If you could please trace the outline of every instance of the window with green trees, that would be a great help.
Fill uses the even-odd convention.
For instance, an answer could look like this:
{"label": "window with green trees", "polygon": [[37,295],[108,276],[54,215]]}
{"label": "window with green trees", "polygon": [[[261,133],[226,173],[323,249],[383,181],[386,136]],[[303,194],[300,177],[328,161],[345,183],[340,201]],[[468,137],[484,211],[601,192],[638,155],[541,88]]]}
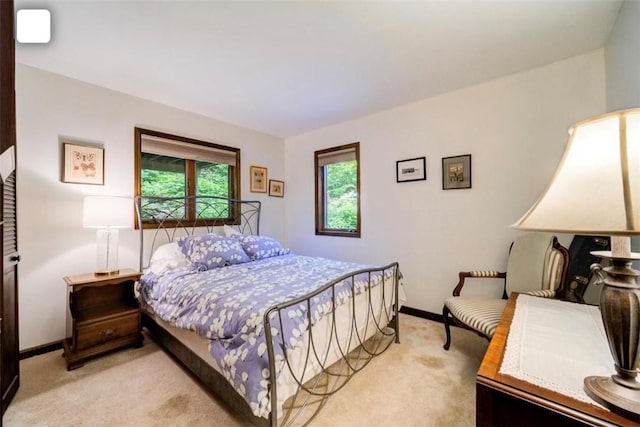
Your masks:
{"label": "window with green trees", "polygon": [[[165,197],[204,196],[216,196],[226,199],[239,199],[240,149],[144,129],[135,128],[136,158],[136,195]],[[170,213],[171,218],[180,221],[182,225],[202,219],[221,220],[230,224],[234,222],[234,213],[230,211],[229,204],[225,199],[206,207],[192,206],[187,203],[187,208],[173,209],[168,201],[165,211]],[[143,213],[143,222],[153,218],[145,218]]]}
{"label": "window with green trees", "polygon": [[359,160],[359,142],[322,150],[315,151],[316,188],[316,235],[327,235],[353,237],[360,237],[360,183]]}

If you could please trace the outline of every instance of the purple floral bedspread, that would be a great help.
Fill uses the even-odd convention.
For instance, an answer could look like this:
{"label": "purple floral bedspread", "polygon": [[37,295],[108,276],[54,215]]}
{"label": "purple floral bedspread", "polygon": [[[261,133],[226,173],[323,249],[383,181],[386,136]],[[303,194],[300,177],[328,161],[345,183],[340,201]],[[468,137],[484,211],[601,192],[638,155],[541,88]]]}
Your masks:
{"label": "purple floral bedspread", "polygon": [[[173,270],[160,276],[149,273],[142,277],[139,290],[143,298],[163,320],[170,322],[177,327],[196,331],[201,337],[210,339],[209,350],[225,377],[247,401],[256,416],[265,417],[270,413],[268,356],[263,324],[263,315],[271,306],[303,296],[345,274],[372,266],[297,255],[285,255],[200,272],[186,269]],[[301,342],[309,323],[306,303],[289,307],[282,317],[286,349],[293,348]],[[326,291],[313,298],[311,306],[313,323],[332,310],[331,293]],[[343,303],[352,297],[351,281],[345,281],[336,287],[337,302]],[[368,278],[366,274],[357,277],[355,283],[355,295],[366,289]],[[283,348],[277,345],[275,350],[277,364],[282,368]],[[371,275],[372,287],[380,283],[381,273]],[[279,334],[279,322],[272,321],[272,334]],[[386,279],[391,279],[392,271],[388,270]]]}

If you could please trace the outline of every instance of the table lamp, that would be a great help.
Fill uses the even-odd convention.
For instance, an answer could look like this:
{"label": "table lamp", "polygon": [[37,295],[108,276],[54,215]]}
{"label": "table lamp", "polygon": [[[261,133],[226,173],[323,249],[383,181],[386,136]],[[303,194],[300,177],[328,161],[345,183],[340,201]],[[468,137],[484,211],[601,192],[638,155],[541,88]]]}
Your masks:
{"label": "table lamp", "polygon": [[133,204],[132,199],[123,197],[109,196],[85,196],[83,206],[83,226],[86,228],[97,228],[97,266],[96,275],[103,275],[114,274],[118,272],[118,236],[120,228],[131,228],[133,225]]}
{"label": "table lamp", "polygon": [[632,260],[640,259],[640,254],[630,252],[630,236],[640,236],[640,107],[606,114],[576,123],[569,129],[569,139],[564,154],[552,180],[540,198],[526,214],[512,226],[517,229],[591,235],[611,235],[611,250],[592,253],[609,261],[610,266],[602,268],[598,263],[590,267],[603,287],[600,298],[600,309],[605,330],[615,365],[616,374],[609,377],[590,376],[584,379],[585,392],[593,399],[611,410],[636,421],[640,421],[640,384],[637,380],[640,344],[640,287],[635,280],[640,273],[631,267]]}

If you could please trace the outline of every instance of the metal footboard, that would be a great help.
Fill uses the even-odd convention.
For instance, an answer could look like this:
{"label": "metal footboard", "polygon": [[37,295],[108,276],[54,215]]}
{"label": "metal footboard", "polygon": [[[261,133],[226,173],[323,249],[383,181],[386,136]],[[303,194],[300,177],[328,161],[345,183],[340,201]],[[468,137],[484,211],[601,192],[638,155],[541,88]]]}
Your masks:
{"label": "metal footboard", "polygon": [[[264,320],[269,367],[271,410],[270,424],[274,426],[281,425],[305,424],[312,420],[326,402],[327,398],[339,390],[375,357],[385,351],[393,341],[399,344],[398,298],[400,273],[398,262],[377,268],[365,269],[345,274],[307,295],[272,307],[265,312]],[[287,352],[285,344],[292,337],[287,335],[282,323],[283,316],[296,306],[305,308],[308,327],[302,349],[297,349],[303,356],[294,360],[291,350]],[[289,375],[295,382],[298,390],[284,402],[280,417],[278,394],[278,376]],[[314,319],[314,305],[321,295],[330,295],[330,309],[322,319]],[[341,306],[336,289],[346,281],[351,293]],[[315,326],[324,321],[324,330],[328,332],[328,337],[314,332]]]}
{"label": "metal footboard", "polygon": [[[155,330],[163,345],[204,382],[208,388],[254,424],[286,425],[305,424],[312,420],[330,396],[339,390],[375,357],[385,351],[393,341],[399,342],[398,309],[400,275],[398,262],[384,266],[351,272],[338,278],[307,295],[273,306],[265,312],[263,320],[267,349],[269,378],[270,412],[268,419],[254,416],[252,409],[219,372],[211,368],[186,346],[155,325],[153,319],[149,318],[147,328]],[[243,201],[210,196],[184,197],[146,197],[136,197],[137,223],[140,229],[140,269],[146,268],[154,251],[161,245],[176,240],[181,237],[215,232],[215,228],[227,225],[232,226],[243,234],[258,235],[261,205],[260,201]],[[302,345],[295,346],[295,351],[287,350],[285,343],[292,337],[275,331],[284,331],[282,320],[287,311],[299,304],[306,308],[306,332],[302,332]],[[317,308],[317,299],[329,296],[323,300],[326,304],[322,318],[314,317],[313,310]],[[278,376],[285,376],[287,380],[278,386]],[[188,211],[195,214],[193,220],[186,220]]]}

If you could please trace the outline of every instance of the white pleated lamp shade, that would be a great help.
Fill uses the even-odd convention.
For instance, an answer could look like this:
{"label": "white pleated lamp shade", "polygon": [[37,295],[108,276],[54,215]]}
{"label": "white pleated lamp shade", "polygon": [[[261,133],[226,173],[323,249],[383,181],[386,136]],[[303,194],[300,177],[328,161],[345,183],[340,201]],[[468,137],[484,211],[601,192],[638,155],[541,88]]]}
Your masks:
{"label": "white pleated lamp shade", "polygon": [[629,236],[640,235],[640,108],[601,115],[575,124],[569,130],[569,139],[565,152],[552,180],[540,198],[527,213],[512,226],[521,230],[544,231],[589,235]]}

